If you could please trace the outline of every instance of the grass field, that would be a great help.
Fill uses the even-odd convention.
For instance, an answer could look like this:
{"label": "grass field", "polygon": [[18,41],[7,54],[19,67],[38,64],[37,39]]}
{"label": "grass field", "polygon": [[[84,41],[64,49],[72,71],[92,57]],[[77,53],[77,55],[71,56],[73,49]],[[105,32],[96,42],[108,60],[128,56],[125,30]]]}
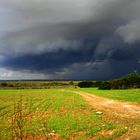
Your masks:
{"label": "grass field", "polygon": [[[58,136],[61,138],[73,140],[72,139],[78,140],[95,139],[106,140],[110,140],[120,136],[127,132],[124,125],[116,123],[112,123],[108,120],[102,115],[96,115],[96,112],[85,102],[81,96],[73,92],[60,89],[47,89],[45,90],[41,89],[39,90],[0,90],[0,102],[1,100],[0,109],[0,139],[3,140],[8,140],[8,139],[12,140],[17,139],[21,140],[28,139],[26,140],[39,139],[44,139],[42,140],[50,139],[54,139],[52,138]],[[88,92],[92,92],[91,88]]]}
{"label": "grass field", "polygon": [[81,90],[87,92],[94,94],[98,96],[104,97],[116,100],[128,101],[133,102],[140,103],[140,89],[132,89],[126,90],[128,89],[124,90],[99,90],[95,88],[87,88],[83,89],[80,89],[81,92]]}

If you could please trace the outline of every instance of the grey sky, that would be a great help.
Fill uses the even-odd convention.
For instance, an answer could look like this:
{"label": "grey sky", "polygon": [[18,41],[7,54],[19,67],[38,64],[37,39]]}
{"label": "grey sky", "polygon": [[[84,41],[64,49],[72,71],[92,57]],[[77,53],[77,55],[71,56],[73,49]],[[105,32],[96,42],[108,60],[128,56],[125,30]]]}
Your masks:
{"label": "grey sky", "polygon": [[[73,0],[69,1],[65,0],[1,0],[0,3],[0,79],[18,79],[22,78],[31,79],[41,78],[52,79],[67,79],[71,78],[84,79],[106,79],[116,77],[133,71],[134,68],[139,70],[139,66],[137,63],[140,57],[139,49],[140,41],[140,0]],[[128,69],[123,69],[119,66],[124,66]],[[6,74],[2,74],[4,70]],[[82,71],[79,70],[80,67]]]}

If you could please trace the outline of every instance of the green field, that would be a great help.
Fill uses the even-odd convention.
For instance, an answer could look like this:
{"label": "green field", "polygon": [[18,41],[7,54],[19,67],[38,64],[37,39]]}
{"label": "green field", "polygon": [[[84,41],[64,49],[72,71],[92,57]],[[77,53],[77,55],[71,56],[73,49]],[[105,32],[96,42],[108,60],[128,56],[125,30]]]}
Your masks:
{"label": "green field", "polygon": [[89,139],[106,140],[112,140],[126,133],[130,128],[132,132],[133,128],[135,130],[139,128],[139,120],[134,120],[124,121],[125,119],[114,117],[107,118],[106,115],[97,115],[95,110],[88,105],[82,97],[73,91],[82,91],[111,99],[128,101],[140,103],[140,90],[135,89],[133,90],[99,90],[92,88],[87,89],[41,89],[35,90],[31,89],[25,90],[0,90],[0,102],[1,100],[0,109],[0,140],[11,140],[17,139],[21,140],[28,139],[26,140],[35,139],[44,139],[42,140],[51,139],[54,137],[59,136],[59,138],[81,140]]}
{"label": "green field", "polygon": [[140,89],[132,89],[126,90],[128,89],[124,90],[99,90],[95,88],[84,88],[86,89],[80,89],[80,91],[83,90],[82,91],[94,94],[98,96],[104,97],[116,100],[128,101],[133,102],[140,103]]}
{"label": "green field", "polygon": [[[120,136],[127,132],[124,124],[113,123],[109,120],[104,117],[104,115],[96,115],[96,113],[84,100],[81,96],[73,92],[73,89],[67,91],[62,89],[47,89],[45,90],[42,89],[38,90],[0,90],[0,102],[1,100],[0,109],[0,140],[17,139],[21,140],[26,139],[28,140],[33,139],[41,139],[45,140],[47,139],[51,139],[57,135],[65,139],[85,140],[89,138],[90,139],[110,140]],[[51,134],[54,133],[54,136]]]}

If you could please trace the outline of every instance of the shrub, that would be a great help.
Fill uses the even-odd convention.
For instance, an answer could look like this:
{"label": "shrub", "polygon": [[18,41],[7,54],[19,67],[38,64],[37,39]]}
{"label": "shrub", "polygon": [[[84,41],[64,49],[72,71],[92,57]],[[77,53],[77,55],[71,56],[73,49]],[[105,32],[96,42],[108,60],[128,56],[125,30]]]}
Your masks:
{"label": "shrub", "polygon": [[100,84],[98,89],[106,90],[110,90],[111,88],[111,83],[108,81],[102,81],[101,84]]}
{"label": "shrub", "polygon": [[7,87],[8,85],[8,84],[4,82],[2,83],[1,84],[2,87]]}
{"label": "shrub", "polygon": [[79,82],[78,85],[81,89],[82,88],[93,87],[93,82],[89,81],[81,81],[83,82]]}

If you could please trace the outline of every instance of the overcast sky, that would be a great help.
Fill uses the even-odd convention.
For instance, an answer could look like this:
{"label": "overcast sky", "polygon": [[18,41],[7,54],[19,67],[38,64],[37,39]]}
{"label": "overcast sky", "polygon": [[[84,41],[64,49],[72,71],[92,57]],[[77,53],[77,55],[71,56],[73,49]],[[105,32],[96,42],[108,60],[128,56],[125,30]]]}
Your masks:
{"label": "overcast sky", "polygon": [[140,59],[140,0],[66,0],[0,0],[0,79],[4,80],[11,79],[43,79],[109,79],[118,77],[136,70],[140,72],[140,64],[138,63]]}

